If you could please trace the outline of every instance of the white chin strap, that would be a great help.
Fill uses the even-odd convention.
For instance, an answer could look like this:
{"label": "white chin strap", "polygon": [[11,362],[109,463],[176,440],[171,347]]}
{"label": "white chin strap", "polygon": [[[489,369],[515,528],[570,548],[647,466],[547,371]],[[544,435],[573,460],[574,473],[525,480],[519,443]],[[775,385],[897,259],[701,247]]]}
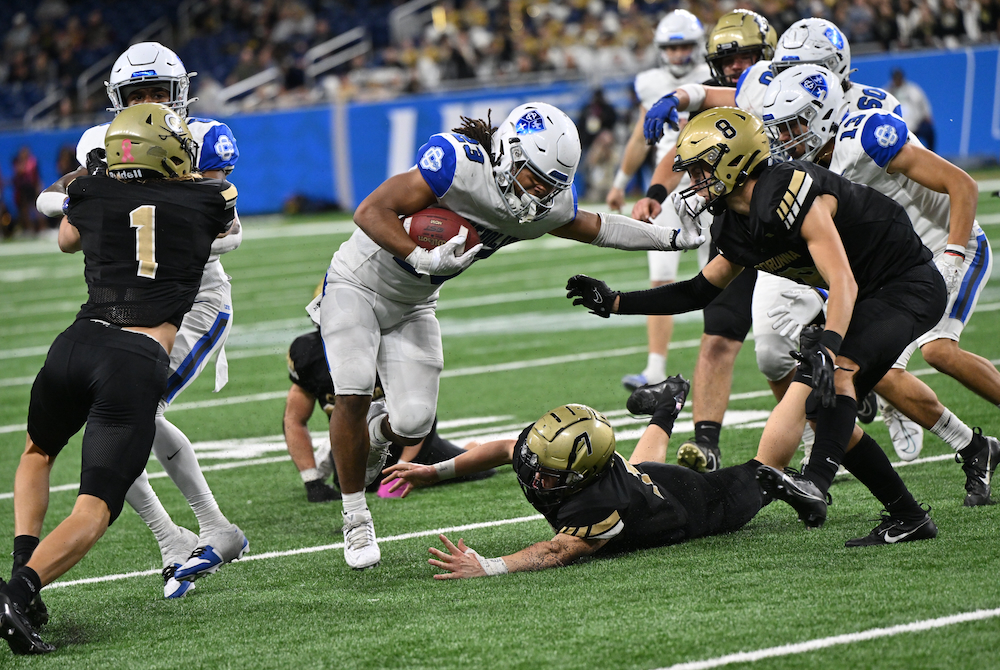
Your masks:
{"label": "white chin strap", "polygon": [[512,192],[509,192],[504,195],[511,210],[519,219],[519,223],[524,224],[535,220],[538,207],[536,202],[526,194],[519,197]]}

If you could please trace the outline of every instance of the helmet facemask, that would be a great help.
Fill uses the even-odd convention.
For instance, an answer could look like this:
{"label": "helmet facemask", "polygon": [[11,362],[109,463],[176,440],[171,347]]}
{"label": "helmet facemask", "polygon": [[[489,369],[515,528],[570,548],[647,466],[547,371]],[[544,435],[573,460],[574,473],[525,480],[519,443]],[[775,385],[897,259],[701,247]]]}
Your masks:
{"label": "helmet facemask", "polygon": [[[691,183],[689,187],[681,191],[680,196],[684,201],[691,215],[696,217],[728,194],[727,186],[717,175],[719,166],[724,156],[729,152],[729,148],[723,145],[713,145],[700,154],[683,162],[676,156],[672,171],[681,172],[687,172],[691,177]],[[688,170],[699,166],[706,176],[696,182]],[[700,191],[707,191],[708,197],[702,196]]]}
{"label": "helmet facemask", "polygon": [[[556,195],[570,187],[571,183],[561,183],[549,177],[533,166],[520,145],[520,138],[515,136],[506,140],[507,150],[510,155],[509,161],[501,161],[501,166],[495,169],[496,181],[509,211],[523,224],[542,219],[551,211]],[[551,188],[548,194],[540,198],[526,191],[517,178],[526,168],[534,177]],[[506,170],[504,166],[509,166]]]}
{"label": "helmet facemask", "polygon": [[187,116],[187,108],[195,99],[188,100],[188,94],[190,83],[190,76],[165,78],[156,74],[145,76],[139,76],[118,84],[110,84],[106,82],[108,95],[113,105],[106,110],[119,113],[128,106],[127,101],[130,93],[136,89],[156,87],[168,91],[169,100],[163,103],[183,118]]}

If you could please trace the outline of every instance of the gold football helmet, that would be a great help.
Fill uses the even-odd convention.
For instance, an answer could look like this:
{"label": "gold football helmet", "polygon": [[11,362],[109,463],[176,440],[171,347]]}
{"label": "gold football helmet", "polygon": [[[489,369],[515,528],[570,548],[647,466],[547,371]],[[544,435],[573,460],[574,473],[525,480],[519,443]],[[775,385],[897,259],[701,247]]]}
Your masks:
{"label": "gold football helmet", "polygon": [[614,432],[607,419],[594,409],[581,404],[569,404],[553,409],[541,417],[530,429],[522,445],[522,459],[527,467],[518,472],[520,485],[543,502],[556,502],[588,485],[604,472],[610,463],[616,447]]}
{"label": "gold football helmet", "polygon": [[143,103],[124,109],[110,124],[105,137],[105,145],[109,174],[121,178],[132,179],[156,177],[170,177],[186,175],[193,171],[197,146],[184,120],[174,111],[164,105],[155,103]]}
{"label": "gold football helmet", "polygon": [[746,53],[757,54],[757,60],[768,60],[772,58],[777,44],[777,34],[766,18],[755,12],[743,9],[736,9],[722,16],[709,34],[707,41],[707,54],[706,59],[714,77],[720,82],[735,85],[736,81],[727,82],[728,77],[723,73],[722,60],[733,55]]}
{"label": "gold football helmet", "polygon": [[698,166],[705,172],[704,178],[696,180],[693,174],[691,186],[681,192],[681,197],[689,199],[704,189],[708,190],[709,196],[703,206],[690,208],[699,213],[744,183],[758,165],[767,162],[770,156],[769,142],[761,120],[745,111],[730,107],[718,107],[700,113],[689,121],[679,134],[673,171],[689,171]]}

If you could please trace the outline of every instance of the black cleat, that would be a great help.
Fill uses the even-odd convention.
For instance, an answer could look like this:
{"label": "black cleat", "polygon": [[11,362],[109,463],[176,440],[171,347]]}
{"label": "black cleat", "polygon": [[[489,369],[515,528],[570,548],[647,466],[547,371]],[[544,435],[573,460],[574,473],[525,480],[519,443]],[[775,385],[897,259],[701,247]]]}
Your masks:
{"label": "black cleat", "polygon": [[824,495],[814,483],[790,468],[783,472],[770,466],[762,465],[757,469],[757,478],[762,490],[773,498],[787,502],[798,514],[798,518],[809,528],[818,528],[824,524],[827,514],[827,508],[830,501],[829,494]]}
{"label": "black cleat", "polygon": [[990,505],[994,503],[990,498],[991,488],[990,484],[992,476],[1000,462],[1000,441],[993,437],[983,435],[981,428],[973,428],[974,435],[971,444],[963,452],[978,445],[979,449],[972,456],[963,456],[956,454],[956,462],[962,462],[962,468],[966,475],[966,481],[965,488],[967,492],[964,505],[968,507]]}
{"label": "black cleat", "polygon": [[867,396],[858,402],[858,409],[857,416],[858,420],[865,424],[870,424],[878,414],[878,404],[876,392],[872,391]]}
{"label": "black cleat", "polygon": [[869,535],[844,542],[846,547],[871,546],[893,544],[935,538],[938,533],[936,525],[927,513],[920,519],[913,521],[905,521],[891,516],[886,510],[881,513],[881,523],[873,529]]}
{"label": "black cleat", "polygon": [[678,465],[704,473],[717,471],[721,466],[721,453],[718,446],[706,444],[700,444],[693,440],[685,441],[677,450],[677,461]]}
{"label": "black cleat", "polygon": [[28,620],[12,602],[7,595],[0,593],[0,636],[7,640],[12,652],[19,655],[27,655],[42,654],[54,651],[54,646],[44,642]]}
{"label": "black cleat", "polygon": [[652,415],[660,403],[674,403],[673,416],[677,416],[683,407],[690,389],[690,383],[679,374],[668,378],[661,383],[643,386],[634,390],[627,401],[626,406],[629,412],[635,415]]}
{"label": "black cleat", "polygon": [[24,613],[28,620],[36,630],[47,624],[50,618],[49,613],[39,594],[29,602]]}
{"label": "black cleat", "polygon": [[305,482],[305,487],[307,494],[307,500],[311,503],[322,503],[342,499],[341,493],[331,486],[320,480],[313,480],[315,481]]}

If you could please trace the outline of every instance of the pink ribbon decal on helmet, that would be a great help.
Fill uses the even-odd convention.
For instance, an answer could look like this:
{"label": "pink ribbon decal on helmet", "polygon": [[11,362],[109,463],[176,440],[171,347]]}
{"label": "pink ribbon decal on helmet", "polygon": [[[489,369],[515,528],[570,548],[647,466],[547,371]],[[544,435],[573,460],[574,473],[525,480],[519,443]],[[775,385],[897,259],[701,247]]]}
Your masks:
{"label": "pink ribbon decal on helmet", "polygon": [[132,155],[131,150],[132,142],[128,139],[122,139],[122,157],[123,161],[128,162],[134,162],[134,158]]}

